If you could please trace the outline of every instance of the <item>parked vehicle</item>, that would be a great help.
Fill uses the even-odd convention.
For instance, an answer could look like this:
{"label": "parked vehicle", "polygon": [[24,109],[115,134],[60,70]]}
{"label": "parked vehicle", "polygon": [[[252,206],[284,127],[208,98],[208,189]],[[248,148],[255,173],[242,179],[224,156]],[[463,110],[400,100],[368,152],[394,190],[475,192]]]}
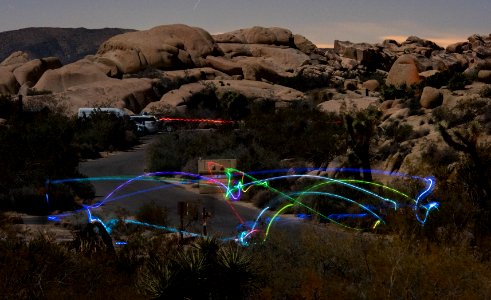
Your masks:
{"label": "parked vehicle", "polygon": [[78,118],[87,118],[91,116],[91,114],[93,114],[99,112],[103,112],[113,114],[119,117],[123,117],[127,115],[126,114],[124,110],[119,108],[79,108],[78,114]]}
{"label": "parked vehicle", "polygon": [[157,132],[158,131],[160,126],[160,122],[155,116],[151,115],[132,115],[134,116],[130,116],[130,119],[135,122],[135,123],[137,127],[137,131],[144,134],[153,133]]}

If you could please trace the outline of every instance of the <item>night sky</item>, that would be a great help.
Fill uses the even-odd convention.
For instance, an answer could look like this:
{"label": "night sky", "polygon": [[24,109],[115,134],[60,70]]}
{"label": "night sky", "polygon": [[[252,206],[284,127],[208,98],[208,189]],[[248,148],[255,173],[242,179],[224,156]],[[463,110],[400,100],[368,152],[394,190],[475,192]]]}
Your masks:
{"label": "night sky", "polygon": [[94,28],[113,27],[139,29],[148,29],[157,25],[179,23],[200,27],[214,34],[257,25],[266,27],[275,26],[288,28],[294,33],[302,34],[318,45],[332,45],[335,39],[348,40],[355,42],[378,42],[387,37],[402,39],[412,35],[430,39],[444,46],[449,43],[464,40],[473,33],[491,34],[491,0],[482,1],[470,0],[409,0],[405,1],[381,0],[333,0],[329,1],[313,0],[168,0],[31,0],[0,0],[0,31],[4,31],[30,27],[79,27]]}

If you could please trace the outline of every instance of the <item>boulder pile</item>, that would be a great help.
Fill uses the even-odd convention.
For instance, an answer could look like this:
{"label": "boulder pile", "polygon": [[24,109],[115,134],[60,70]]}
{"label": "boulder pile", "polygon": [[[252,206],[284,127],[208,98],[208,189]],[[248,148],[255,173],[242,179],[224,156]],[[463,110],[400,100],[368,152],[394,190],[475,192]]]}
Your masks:
{"label": "boulder pile", "polygon": [[[221,34],[213,35],[202,29],[181,24],[158,26],[148,30],[124,33],[113,37],[104,42],[96,53],[76,62],[62,66],[59,59],[53,57],[31,60],[25,52],[14,52],[0,64],[0,94],[14,95],[19,94],[30,97],[40,94],[52,94],[55,99],[64,99],[73,113],[81,106],[114,105],[137,113],[165,106],[185,106],[186,100],[177,96],[185,91],[189,93],[199,92],[199,86],[214,84],[218,95],[223,88],[222,84],[241,93],[250,101],[265,98],[282,103],[310,98],[309,90],[328,87],[356,92],[364,97],[377,97],[382,85],[409,86],[439,72],[445,71],[460,72],[485,83],[491,83],[491,36],[473,35],[466,41],[450,45],[444,49],[431,41],[412,36],[402,43],[387,39],[379,44],[357,43],[335,40],[333,49],[319,49],[303,35],[295,34],[284,28],[255,26]],[[452,101],[444,92],[427,89],[423,94],[421,105],[426,108],[433,108]],[[340,100],[353,98],[353,94],[346,96],[341,95],[334,96]],[[333,99],[333,95],[323,96],[326,100]],[[268,95],[263,94],[265,89],[270,91]]]}

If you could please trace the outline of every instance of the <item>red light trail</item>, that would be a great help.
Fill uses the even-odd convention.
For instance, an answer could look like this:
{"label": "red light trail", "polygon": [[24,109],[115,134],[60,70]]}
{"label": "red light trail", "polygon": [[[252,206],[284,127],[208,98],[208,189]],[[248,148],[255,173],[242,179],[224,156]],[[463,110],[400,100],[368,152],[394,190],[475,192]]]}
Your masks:
{"label": "red light trail", "polygon": [[235,122],[233,121],[226,120],[212,119],[199,119],[179,118],[172,118],[164,117],[159,119],[161,121],[174,121],[185,122],[200,123],[204,123],[223,124],[232,124]]}

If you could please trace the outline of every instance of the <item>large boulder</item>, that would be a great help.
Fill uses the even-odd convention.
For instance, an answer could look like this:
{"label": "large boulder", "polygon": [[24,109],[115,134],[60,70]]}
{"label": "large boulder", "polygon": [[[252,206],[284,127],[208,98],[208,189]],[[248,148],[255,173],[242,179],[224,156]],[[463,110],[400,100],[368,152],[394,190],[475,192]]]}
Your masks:
{"label": "large boulder", "polygon": [[44,57],[46,58],[42,58],[41,60],[44,65],[46,69],[56,69],[62,67],[62,64],[59,58],[55,57]]}
{"label": "large boulder", "polygon": [[15,69],[13,73],[20,86],[27,82],[37,82],[42,75],[44,73],[45,69],[41,60],[39,58],[34,60],[30,61]]}
{"label": "large boulder", "polygon": [[109,79],[104,72],[99,69],[95,64],[88,60],[84,59],[74,63],[66,65],[58,69],[52,70],[47,70],[41,77],[34,87],[37,90],[47,90],[55,93],[64,91],[69,88],[75,86],[95,82],[103,81]]}
{"label": "large boulder", "polygon": [[109,78],[109,79],[82,85],[74,86],[66,90],[62,95],[70,101],[72,108],[87,107],[108,106],[128,109],[135,113],[139,113],[144,108],[151,102],[158,100],[158,96],[155,91],[154,87],[153,80],[147,79],[130,78],[121,80]]}
{"label": "large boulder", "polygon": [[469,42],[456,42],[458,43],[454,43],[447,46],[446,51],[448,53],[458,53],[462,54],[465,51],[471,50],[470,49],[471,46]]}
{"label": "large boulder", "polygon": [[218,45],[225,55],[222,57],[207,57],[208,65],[230,75],[243,75],[244,79],[249,80],[265,80],[275,82],[283,78],[293,77],[295,70],[308,63],[310,59],[308,55],[296,49],[283,46],[279,46],[256,44],[250,44],[222,43]]}
{"label": "large boulder", "polygon": [[334,47],[334,51],[340,55],[346,58],[350,59],[355,60],[360,64],[365,66],[371,69],[377,69],[388,70],[394,61],[396,57],[391,53],[382,51],[383,47],[379,47],[366,43],[352,43],[348,41],[343,41],[335,40]]}
{"label": "large boulder", "polygon": [[378,80],[374,79],[371,79],[366,81],[362,83],[363,88],[364,88],[370,91],[375,92],[379,90],[380,88],[380,84]]}
{"label": "large boulder", "polygon": [[252,100],[261,99],[267,99],[278,102],[294,102],[304,100],[306,99],[304,93],[297,90],[279,85],[262,82],[243,80],[227,80],[221,81],[216,80],[212,81],[204,81],[209,82],[216,86],[216,94],[220,100],[225,93],[234,92],[244,95],[248,99]]}
{"label": "large boulder", "polygon": [[375,97],[350,98],[348,97],[344,99],[335,100],[331,100],[324,102],[320,103],[317,107],[320,111],[327,113],[332,113],[339,114],[343,112],[354,112],[362,110],[366,110],[372,107],[378,108],[379,104],[379,98]]}
{"label": "large boulder", "polygon": [[298,84],[296,85],[300,85],[304,88],[310,89],[314,88],[323,87],[328,86],[334,72],[334,68],[330,66],[326,65],[305,65],[297,68],[292,78],[296,79]]}
{"label": "large boulder", "polygon": [[416,36],[409,36],[402,44],[401,46],[410,45],[417,47],[422,47],[429,48],[435,50],[443,50],[443,48],[439,46],[435,43],[429,40],[423,39]]}
{"label": "large boulder", "polygon": [[464,55],[456,53],[443,53],[436,55],[434,55],[430,58],[433,64],[433,69],[441,71],[449,70],[453,72],[461,72],[465,70],[469,65],[468,61]]}
{"label": "large boulder", "polygon": [[211,67],[222,72],[232,76],[233,75],[243,75],[242,67],[239,63],[223,57],[219,57],[209,56],[206,59],[207,64]]}
{"label": "large boulder", "polygon": [[258,81],[265,80],[272,82],[277,82],[283,78],[291,77],[294,74],[289,74],[282,70],[280,66],[273,64],[269,61],[264,58],[250,57],[244,57],[239,60],[240,65],[242,65],[243,77],[246,80]]}
{"label": "large boulder", "polygon": [[439,91],[441,90],[431,87],[426,86],[423,90],[422,95],[421,93],[420,103],[423,108],[426,108],[431,109],[437,107],[441,105],[443,101],[443,94]]}
{"label": "large boulder", "polygon": [[[294,48],[255,44],[219,44],[226,57],[230,57],[233,61],[238,61],[242,59],[242,57],[253,57],[262,58],[271,63],[277,66],[277,68],[284,71],[289,70],[293,70],[310,60],[309,56]],[[242,53],[241,55],[237,55],[237,53]]]}
{"label": "large boulder", "polygon": [[469,44],[470,44],[472,49],[476,49],[477,47],[482,46],[485,44],[485,37],[482,36],[477,34],[471,35],[473,36],[468,37]]}
{"label": "large boulder", "polygon": [[316,49],[317,51],[317,46],[305,37],[301,35],[295,33],[294,37],[294,41],[295,47],[304,53],[309,55],[310,54],[315,53]]}
{"label": "large boulder", "polygon": [[96,55],[89,55],[84,58],[94,63],[106,76],[114,78],[120,78],[122,74],[119,70],[116,64],[111,60],[107,58],[98,56]]}
{"label": "large boulder", "polygon": [[202,99],[210,100],[212,98],[223,99],[228,93],[235,93],[243,95],[247,100],[252,101],[260,99],[267,99],[279,103],[289,103],[302,100],[305,100],[305,96],[302,92],[289,88],[278,85],[273,85],[268,83],[248,80],[208,80],[197,83],[185,84],[178,89],[169,92],[164,95],[159,102],[150,103],[144,110],[148,112],[185,108],[188,103],[199,94],[208,95]]}
{"label": "large boulder", "polygon": [[16,51],[3,60],[0,64],[0,66],[17,65],[27,63],[29,60],[29,56],[26,52],[20,51]]}
{"label": "large boulder", "polygon": [[113,62],[121,73],[133,73],[149,67],[164,69],[168,69],[182,67],[201,67],[205,65],[205,57],[217,53],[217,46],[209,33],[202,29],[180,24],[174,25],[166,25],[155,27],[149,30],[134,32],[130,32],[112,37],[100,46],[97,55]]}
{"label": "large boulder", "polygon": [[491,70],[480,70],[478,73],[478,79],[483,82],[487,83],[491,83]]}
{"label": "large boulder", "polygon": [[421,80],[416,63],[412,55],[404,55],[399,57],[393,65],[390,70],[387,77],[386,82],[387,85],[401,86],[403,85],[410,86],[419,83]]}
{"label": "large boulder", "polygon": [[5,67],[0,67],[0,95],[8,95],[17,94],[18,91],[20,86],[19,85],[15,77],[11,71]]}
{"label": "large boulder", "polygon": [[288,46],[292,45],[294,39],[293,35],[291,31],[287,29],[275,27],[268,28],[256,26],[251,28],[241,29],[227,33],[219,34],[213,36],[216,42],[221,43],[229,43],[252,44],[284,45]]}
{"label": "large boulder", "polygon": [[491,45],[489,46],[480,46],[472,50],[475,52],[476,57],[481,58],[479,59],[483,59],[490,58],[491,56]]}
{"label": "large boulder", "polygon": [[46,70],[51,69],[56,69],[61,67],[62,65],[59,59],[55,57],[49,57],[45,58],[32,60],[16,68],[13,72],[16,79],[21,86],[28,83],[32,86],[39,80]]}
{"label": "large boulder", "polygon": [[345,41],[335,40],[334,43],[334,52],[339,55],[344,55],[346,48],[350,47],[354,44],[353,43],[349,41]]}
{"label": "large boulder", "polygon": [[162,71],[161,73],[162,77],[169,80],[177,86],[188,83],[196,82],[201,80],[226,79],[233,79],[228,75],[215,69],[206,67],[207,68],[197,68],[184,70]]}

